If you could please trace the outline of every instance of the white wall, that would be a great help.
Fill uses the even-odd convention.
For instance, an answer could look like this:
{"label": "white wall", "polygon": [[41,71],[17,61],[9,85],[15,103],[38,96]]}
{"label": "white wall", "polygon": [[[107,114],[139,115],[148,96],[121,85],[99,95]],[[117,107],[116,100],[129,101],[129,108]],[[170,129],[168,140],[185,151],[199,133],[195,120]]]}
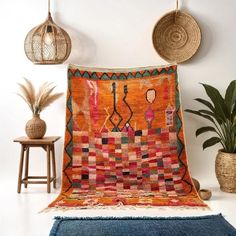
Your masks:
{"label": "white wall", "polygon": [[[114,67],[127,67],[166,64],[155,51],[152,45],[152,30],[157,20],[166,12],[172,10],[175,6],[175,0],[61,0],[52,2],[52,15],[57,23],[68,31],[71,36],[73,45],[71,56],[67,62],[91,66]],[[16,182],[18,171],[20,145],[13,143],[13,139],[24,134],[24,126],[27,120],[31,118],[31,114],[25,103],[15,94],[18,90],[16,82],[21,82],[24,75],[36,84],[40,84],[44,81],[53,81],[57,86],[57,91],[66,91],[66,83],[67,77],[66,73],[67,65],[42,66],[34,65],[26,58],[23,47],[24,39],[30,29],[45,20],[47,13],[47,0],[6,0],[0,2],[0,66],[1,70],[0,79],[0,109],[1,113],[0,128],[0,172],[1,178],[11,177]],[[179,75],[183,108],[200,108],[193,98],[205,96],[202,88],[199,82],[210,83],[223,91],[231,80],[236,78],[236,63],[235,59],[236,51],[236,0],[231,0],[183,0],[179,7],[190,12],[200,24],[203,36],[201,48],[191,61],[179,66]],[[193,175],[205,181],[210,178],[214,180],[214,159],[219,146],[202,151],[201,144],[205,137],[196,139],[194,135],[196,128],[207,123],[188,114],[184,114],[186,134],[190,167]],[[64,135],[65,97],[56,102],[44,111],[41,116],[46,121],[48,126],[47,135]],[[31,169],[33,174],[44,173],[46,164],[43,152],[34,150],[35,157],[31,158]],[[58,171],[61,167],[63,141],[62,138],[56,146]]]}

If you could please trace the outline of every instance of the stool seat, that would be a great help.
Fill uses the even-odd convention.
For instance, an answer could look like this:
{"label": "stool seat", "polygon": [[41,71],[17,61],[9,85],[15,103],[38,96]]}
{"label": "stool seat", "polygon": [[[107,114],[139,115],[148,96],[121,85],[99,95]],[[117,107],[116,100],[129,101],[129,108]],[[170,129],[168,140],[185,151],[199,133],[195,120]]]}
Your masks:
{"label": "stool seat", "polygon": [[[27,188],[28,184],[47,184],[47,192],[50,193],[50,183],[53,182],[53,187],[56,188],[56,173],[55,152],[54,143],[61,138],[59,137],[61,136],[52,136],[44,137],[41,139],[31,139],[27,137],[23,136],[25,137],[20,137],[15,139],[14,142],[17,142],[21,144],[21,152],[19,170],[18,181],[18,185],[17,192],[20,193],[21,191],[21,184],[24,184],[25,188]],[[47,176],[29,176],[28,174],[29,158],[29,152],[31,147],[39,147],[43,148],[46,152],[47,156]],[[24,178],[22,178],[22,176],[24,161],[25,163],[25,169]],[[52,178],[51,175],[51,161],[52,163]],[[42,179],[47,179],[43,181]]]}

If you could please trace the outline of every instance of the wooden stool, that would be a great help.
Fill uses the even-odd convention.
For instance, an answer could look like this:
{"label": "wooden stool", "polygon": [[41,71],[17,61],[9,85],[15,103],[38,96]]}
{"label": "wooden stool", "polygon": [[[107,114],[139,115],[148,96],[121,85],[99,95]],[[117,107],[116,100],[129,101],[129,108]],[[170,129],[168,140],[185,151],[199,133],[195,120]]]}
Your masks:
{"label": "wooden stool", "polygon": [[[19,170],[18,183],[18,187],[17,192],[20,193],[21,191],[21,184],[23,184],[23,182],[26,189],[28,184],[47,184],[47,192],[50,193],[50,184],[53,180],[53,187],[56,188],[56,173],[55,154],[54,143],[61,137],[57,136],[54,136],[52,137],[45,137],[41,139],[30,139],[27,137],[20,137],[14,140],[14,142],[19,142],[21,145],[21,152]],[[47,155],[47,176],[28,176],[29,156],[29,152],[31,147],[40,147],[44,149],[46,151]],[[25,172],[24,177],[22,180],[22,176],[24,161],[24,157],[26,157],[25,164]],[[51,178],[51,170],[50,161],[52,161],[52,172],[53,176]],[[46,179],[46,181],[39,180],[38,179]],[[29,180],[31,179],[35,179],[37,180],[31,181]],[[26,156],[25,154],[26,151]]]}

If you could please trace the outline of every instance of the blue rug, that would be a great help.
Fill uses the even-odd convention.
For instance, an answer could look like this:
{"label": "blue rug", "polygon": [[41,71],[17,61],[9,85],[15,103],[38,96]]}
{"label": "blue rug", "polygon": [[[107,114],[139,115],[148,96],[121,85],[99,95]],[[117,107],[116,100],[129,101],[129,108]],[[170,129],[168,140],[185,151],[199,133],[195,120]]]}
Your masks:
{"label": "blue rug", "polygon": [[113,217],[105,218],[98,217],[94,218],[83,218],[61,217],[55,217],[55,221],[50,233],[50,236],[176,236],[236,236],[236,229],[225,220],[221,214],[215,215],[196,217],[177,217],[165,218],[143,217],[139,217],[111,218]]}

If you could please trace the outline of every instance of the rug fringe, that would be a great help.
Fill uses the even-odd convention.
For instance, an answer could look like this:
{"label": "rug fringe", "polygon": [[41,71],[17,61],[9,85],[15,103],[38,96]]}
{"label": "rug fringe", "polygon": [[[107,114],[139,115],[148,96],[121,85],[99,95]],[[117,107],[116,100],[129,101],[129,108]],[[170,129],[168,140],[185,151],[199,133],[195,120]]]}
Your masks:
{"label": "rug fringe", "polygon": [[79,210],[94,209],[98,209],[117,210],[131,210],[144,209],[148,209],[155,208],[159,210],[168,210],[172,209],[179,210],[200,210],[207,211],[207,210],[211,211],[211,208],[208,206],[199,206],[195,207],[191,206],[154,206],[150,205],[146,206],[138,206],[140,205],[134,206],[130,206],[119,204],[118,205],[112,206],[97,205],[89,206],[80,206],[72,207],[60,206],[48,207],[40,211],[39,213],[46,213],[58,211],[66,212],[72,210]]}

